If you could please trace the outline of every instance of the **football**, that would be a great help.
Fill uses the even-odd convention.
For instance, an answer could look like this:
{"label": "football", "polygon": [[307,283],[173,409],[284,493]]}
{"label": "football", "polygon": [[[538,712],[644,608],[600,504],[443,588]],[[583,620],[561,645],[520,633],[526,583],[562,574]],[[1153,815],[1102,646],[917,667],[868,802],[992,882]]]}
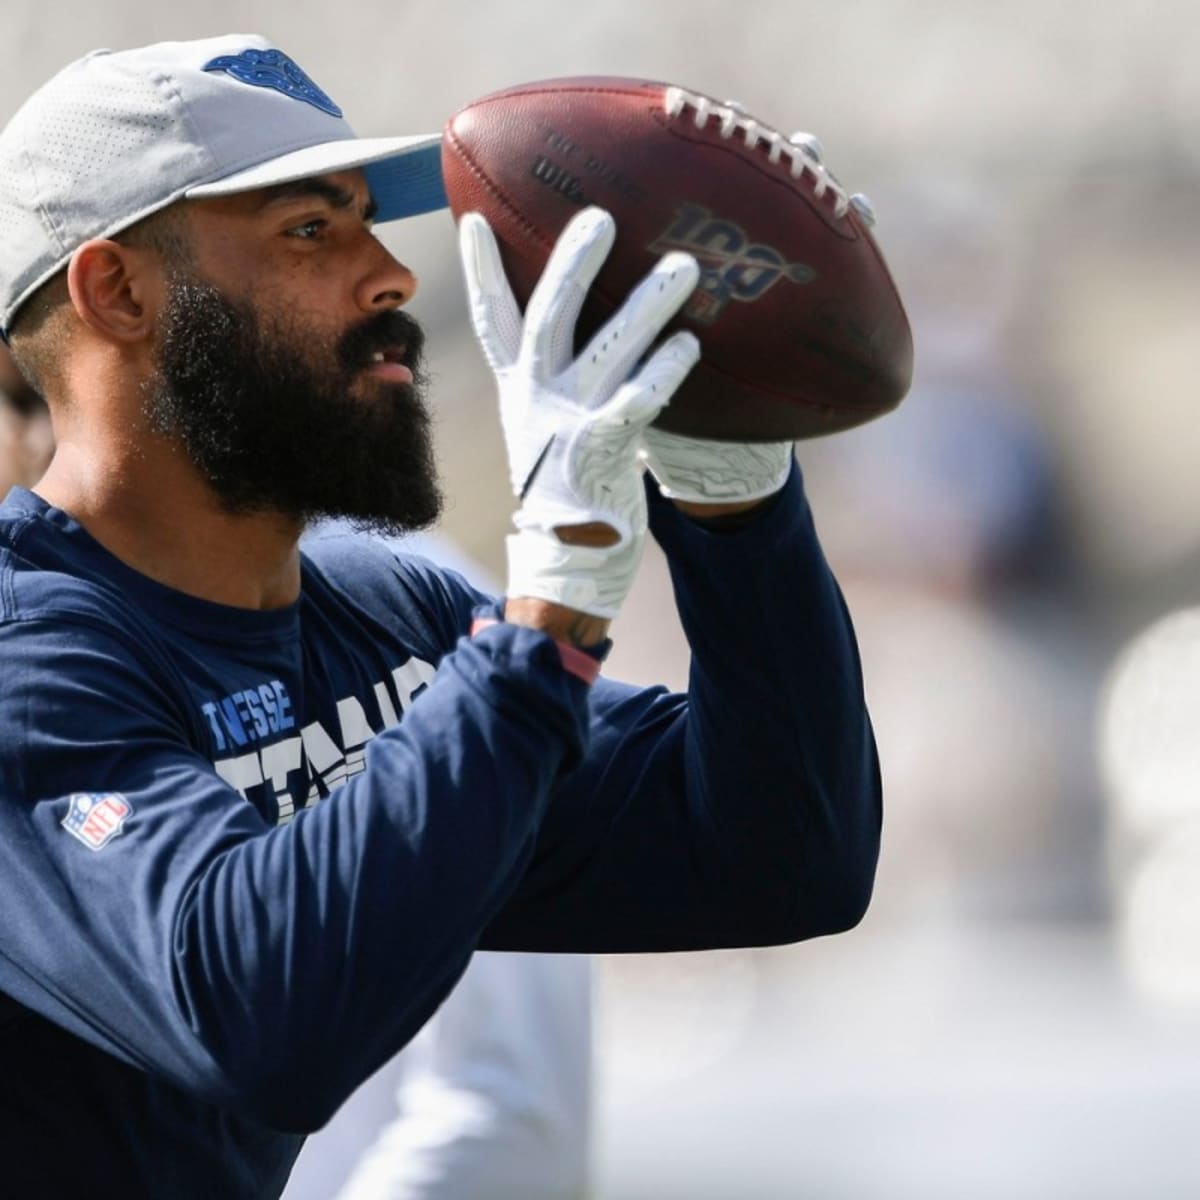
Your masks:
{"label": "football", "polygon": [[699,336],[703,356],[656,424],[690,436],[749,441],[808,438],[853,427],[893,409],[909,389],[913,341],[904,308],[872,232],[873,216],[865,197],[850,195],[824,165],[816,139],[785,136],[736,106],[675,85],[622,78],[578,77],[531,83],[494,93],[468,104],[449,119],[442,140],[443,175],[453,214],[478,211],[492,224],[516,299],[525,305],[560,231],[580,208],[594,203],[614,214],[618,239],[584,306],[576,335],[582,345],[665,251],[682,249],[697,257],[702,279],[671,328],[689,328]]}

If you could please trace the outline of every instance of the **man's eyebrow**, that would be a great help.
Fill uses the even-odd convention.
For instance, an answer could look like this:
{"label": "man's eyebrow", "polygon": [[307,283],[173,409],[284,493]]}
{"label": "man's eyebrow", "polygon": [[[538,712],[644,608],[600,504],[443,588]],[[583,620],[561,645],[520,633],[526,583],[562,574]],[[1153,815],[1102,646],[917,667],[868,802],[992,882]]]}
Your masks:
{"label": "man's eyebrow", "polygon": [[[324,199],[334,208],[339,210],[355,208],[358,198],[356,193],[324,179],[308,178],[275,185],[267,189],[262,206],[267,207],[276,203],[309,197]],[[370,222],[378,213],[378,205],[373,196],[368,196],[362,215],[364,222]]]}

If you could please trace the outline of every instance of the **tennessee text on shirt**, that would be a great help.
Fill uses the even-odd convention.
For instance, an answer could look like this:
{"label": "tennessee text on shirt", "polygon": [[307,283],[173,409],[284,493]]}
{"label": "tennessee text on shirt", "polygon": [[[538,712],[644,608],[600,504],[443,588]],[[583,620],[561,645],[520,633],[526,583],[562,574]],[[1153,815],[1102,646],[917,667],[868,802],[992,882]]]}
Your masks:
{"label": "tennessee text on shirt", "polygon": [[279,824],[290,820],[298,807],[310,805],[365,769],[366,744],[383,729],[395,724],[434,677],[435,668],[414,656],[371,685],[369,696],[347,695],[336,700],[329,721],[310,720],[297,730],[295,708],[284,684],[278,680],[268,681],[201,705],[217,750],[234,752],[214,759],[213,767],[224,780],[268,815],[274,807]]}

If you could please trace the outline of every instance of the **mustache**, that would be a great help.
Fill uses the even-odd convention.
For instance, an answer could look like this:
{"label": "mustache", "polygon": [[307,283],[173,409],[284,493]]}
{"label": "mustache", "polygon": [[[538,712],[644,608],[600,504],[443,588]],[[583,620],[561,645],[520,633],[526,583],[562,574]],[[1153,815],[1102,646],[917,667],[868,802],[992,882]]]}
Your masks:
{"label": "mustache", "polygon": [[414,318],[400,309],[376,314],[348,330],[339,340],[336,350],[339,362],[344,369],[353,372],[369,365],[375,353],[391,351],[399,352],[397,360],[409,368],[416,378],[419,374],[425,341],[425,332]]}

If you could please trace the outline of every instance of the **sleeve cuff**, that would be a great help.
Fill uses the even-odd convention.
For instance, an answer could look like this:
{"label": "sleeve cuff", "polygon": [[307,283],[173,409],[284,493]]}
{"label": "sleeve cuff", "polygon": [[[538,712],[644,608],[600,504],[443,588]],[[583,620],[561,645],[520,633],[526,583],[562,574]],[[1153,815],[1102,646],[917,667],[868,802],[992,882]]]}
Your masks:
{"label": "sleeve cuff", "polygon": [[[595,647],[581,648],[551,638],[557,650],[564,670],[589,685],[593,684],[599,676],[602,663],[611,648],[611,640],[607,640]],[[480,631],[503,621],[501,604],[483,606],[475,610],[469,635],[474,638]]]}

